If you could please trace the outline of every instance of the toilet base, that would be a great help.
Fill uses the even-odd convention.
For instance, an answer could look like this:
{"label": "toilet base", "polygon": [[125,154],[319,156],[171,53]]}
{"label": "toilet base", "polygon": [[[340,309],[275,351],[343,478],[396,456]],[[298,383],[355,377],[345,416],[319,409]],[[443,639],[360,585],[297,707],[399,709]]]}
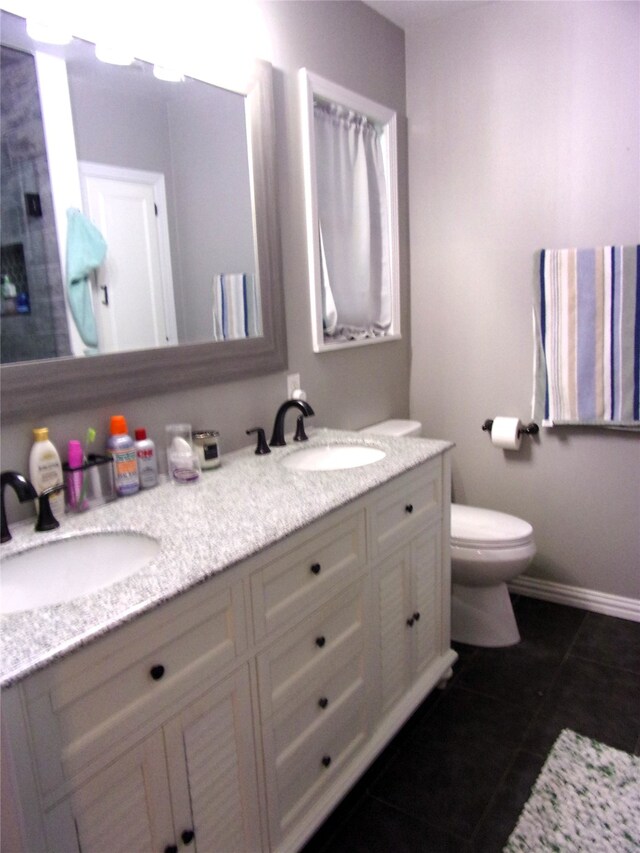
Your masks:
{"label": "toilet base", "polygon": [[500,647],[514,645],[521,640],[506,583],[483,587],[467,587],[453,582],[451,604],[451,636],[454,641],[476,646],[491,647]]}

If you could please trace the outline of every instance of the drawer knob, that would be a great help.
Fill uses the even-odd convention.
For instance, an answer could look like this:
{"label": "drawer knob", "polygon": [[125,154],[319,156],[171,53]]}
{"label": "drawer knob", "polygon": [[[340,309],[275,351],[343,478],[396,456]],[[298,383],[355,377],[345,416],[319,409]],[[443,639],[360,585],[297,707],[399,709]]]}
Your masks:
{"label": "drawer knob", "polygon": [[411,514],[412,513],[414,508],[413,505],[414,504],[407,504],[405,507],[405,511],[409,514]]}
{"label": "drawer knob", "polygon": [[151,678],[156,681],[161,680],[165,673],[165,667],[160,664],[151,667],[150,672]]}
{"label": "drawer knob", "polygon": [[322,763],[325,768],[329,767],[331,763],[332,759],[329,755],[325,755],[322,759]]}
{"label": "drawer knob", "polygon": [[175,845],[169,845],[165,847],[164,852],[165,853],[178,853],[178,847]]}
{"label": "drawer knob", "polygon": [[311,571],[314,575],[318,575],[320,573],[321,569],[321,564],[317,563],[315,563],[310,566]]}
{"label": "drawer knob", "polygon": [[324,709],[328,706],[329,702],[328,698],[324,697],[321,697],[318,701],[318,705],[323,709]]}
{"label": "drawer knob", "polygon": [[412,627],[415,621],[413,617],[411,617],[406,620],[406,624],[410,627]]}
{"label": "drawer knob", "polygon": [[420,620],[420,612],[416,612],[413,614],[413,618],[416,622]]}
{"label": "drawer knob", "polygon": [[316,638],[315,642],[318,647],[321,648],[325,645],[326,640],[324,636],[320,636]]}
{"label": "drawer knob", "polygon": [[195,837],[195,832],[191,829],[187,829],[189,830],[185,830],[181,833],[181,837],[183,844],[188,845],[192,842]]}

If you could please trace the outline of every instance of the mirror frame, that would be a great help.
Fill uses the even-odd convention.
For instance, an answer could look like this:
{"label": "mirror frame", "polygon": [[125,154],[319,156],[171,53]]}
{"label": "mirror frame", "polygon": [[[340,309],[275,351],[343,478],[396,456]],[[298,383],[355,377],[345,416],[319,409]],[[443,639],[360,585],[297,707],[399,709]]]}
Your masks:
{"label": "mirror frame", "polygon": [[254,228],[261,297],[263,335],[259,338],[183,345],[86,357],[66,357],[0,365],[0,378],[3,419],[14,419],[33,414],[53,414],[102,404],[113,399],[127,400],[192,387],[210,385],[276,372],[287,368],[287,349],[277,188],[275,119],[272,65],[265,61],[256,59],[254,72],[244,91],[247,122],[253,197]]}

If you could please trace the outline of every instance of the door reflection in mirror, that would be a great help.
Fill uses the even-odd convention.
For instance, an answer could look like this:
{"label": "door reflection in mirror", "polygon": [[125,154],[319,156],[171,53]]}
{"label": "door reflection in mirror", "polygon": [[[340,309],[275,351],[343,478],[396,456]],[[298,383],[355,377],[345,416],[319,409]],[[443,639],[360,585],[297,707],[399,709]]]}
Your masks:
{"label": "door reflection in mirror", "polygon": [[108,245],[106,258],[97,271],[93,294],[101,353],[118,352],[178,343],[169,235],[166,213],[167,205],[164,178],[162,174],[108,166],[80,161],[79,168],[84,211],[103,235]]}

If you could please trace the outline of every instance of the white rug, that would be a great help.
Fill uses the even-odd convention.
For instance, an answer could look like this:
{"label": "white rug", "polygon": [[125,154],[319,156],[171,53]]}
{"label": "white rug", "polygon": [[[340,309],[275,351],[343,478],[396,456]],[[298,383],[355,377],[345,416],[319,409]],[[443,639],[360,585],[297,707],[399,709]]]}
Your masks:
{"label": "white rug", "polygon": [[561,733],[549,754],[505,849],[505,853],[536,853],[540,851],[556,851],[563,853],[636,853],[640,850],[640,759],[565,729]]}

